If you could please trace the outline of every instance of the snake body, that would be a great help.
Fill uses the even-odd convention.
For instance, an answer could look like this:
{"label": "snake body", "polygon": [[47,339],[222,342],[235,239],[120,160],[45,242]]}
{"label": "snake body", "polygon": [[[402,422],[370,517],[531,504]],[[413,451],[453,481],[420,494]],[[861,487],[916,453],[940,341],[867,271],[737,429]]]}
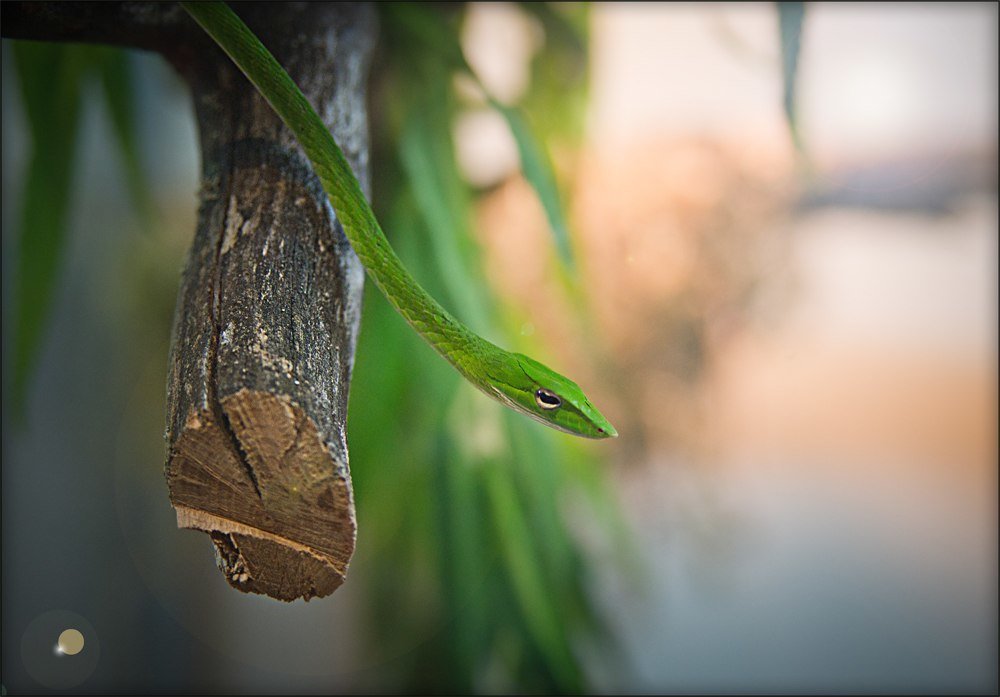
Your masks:
{"label": "snake body", "polygon": [[370,277],[401,316],[470,383],[494,399],[553,428],[576,435],[593,438],[616,437],[617,431],[590,402],[576,383],[523,354],[509,352],[480,337],[446,311],[413,278],[392,249],[339,146],[293,80],[241,19],[223,2],[181,2],[184,8],[229,56],[267,100],[296,137],[312,163],[350,243]]}

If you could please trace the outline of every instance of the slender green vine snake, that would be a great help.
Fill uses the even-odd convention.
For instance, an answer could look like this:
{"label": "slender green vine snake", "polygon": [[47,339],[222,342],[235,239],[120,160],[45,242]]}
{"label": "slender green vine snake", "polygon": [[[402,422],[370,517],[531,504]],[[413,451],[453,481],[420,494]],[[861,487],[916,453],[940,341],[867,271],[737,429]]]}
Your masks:
{"label": "slender green vine snake", "polygon": [[224,2],[181,2],[184,8],[229,56],[256,87],[298,139],[321,182],[350,243],[371,278],[402,317],[471,384],[498,401],[555,429],[590,438],[617,437],[617,431],[587,398],[577,384],[527,356],[504,350],[479,336],[448,313],[413,278],[391,248],[342,151],[297,85],[246,25]]}

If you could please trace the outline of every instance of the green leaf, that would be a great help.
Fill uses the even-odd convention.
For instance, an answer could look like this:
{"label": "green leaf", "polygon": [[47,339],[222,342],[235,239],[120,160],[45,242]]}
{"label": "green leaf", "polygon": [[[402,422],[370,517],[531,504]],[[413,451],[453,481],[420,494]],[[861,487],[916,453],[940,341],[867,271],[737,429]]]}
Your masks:
{"label": "green leaf", "polygon": [[143,228],[148,229],[154,219],[151,190],[142,166],[136,124],[134,90],[134,78],[129,54],[126,50],[112,47],[102,47],[95,49],[95,67],[103,87],[106,107],[111,118],[112,126],[122,154],[128,188]]}
{"label": "green leaf", "polygon": [[64,242],[68,211],[70,207],[71,180],[75,156],[80,104],[80,82],[89,62],[80,48],[56,44],[25,42],[15,42],[13,48],[32,144],[23,193],[21,222],[17,243],[15,294],[13,310],[12,389],[11,404],[16,413],[22,409],[26,389],[51,309]]}
{"label": "green leaf", "polygon": [[408,46],[413,53],[423,52],[438,56],[448,68],[466,73],[480,89],[489,105],[503,116],[517,144],[523,176],[536,192],[545,211],[560,260],[571,273],[575,267],[566,218],[560,198],[553,168],[544,148],[535,136],[519,109],[502,104],[490,93],[466,60],[462,51],[457,32],[432,11],[418,4],[393,3],[384,11],[390,25],[389,33]]}
{"label": "green leaf", "polygon": [[536,138],[520,111],[503,105],[490,96],[489,102],[505,119],[517,143],[523,175],[536,192],[545,211],[556,248],[563,264],[572,272],[574,266],[574,258],[568,228],[553,169],[544,147]]}
{"label": "green leaf", "polygon": [[801,44],[801,35],[805,9],[804,2],[777,2],[779,21],[784,89],[783,96],[784,111],[795,147],[801,151],[802,147],[796,112],[796,82]]}
{"label": "green leaf", "polygon": [[491,334],[490,309],[482,288],[471,275],[467,261],[476,256],[469,228],[470,201],[457,169],[452,145],[450,128],[451,118],[447,95],[443,90],[448,84],[448,73],[425,71],[419,92],[408,110],[399,143],[400,158],[419,212],[425,224],[437,269],[437,276],[446,291],[450,305],[467,324],[479,333]]}
{"label": "green leaf", "polygon": [[579,667],[566,641],[566,636],[555,610],[556,606],[544,583],[541,565],[535,553],[532,530],[525,517],[525,513],[518,498],[510,469],[496,464],[486,464],[487,490],[494,524],[516,599],[524,616],[528,630],[540,648],[562,691],[579,692],[583,686]]}

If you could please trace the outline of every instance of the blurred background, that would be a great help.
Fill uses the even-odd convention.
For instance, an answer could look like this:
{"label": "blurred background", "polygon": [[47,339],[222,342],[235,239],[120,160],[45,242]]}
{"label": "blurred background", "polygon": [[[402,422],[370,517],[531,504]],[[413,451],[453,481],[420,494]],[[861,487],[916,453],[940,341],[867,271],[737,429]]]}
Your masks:
{"label": "blurred background", "polygon": [[[449,32],[491,94],[523,115],[552,168],[559,193],[543,204],[520,170],[519,143],[501,114],[423,42],[435,41],[408,12],[381,10],[382,39],[370,86],[375,209],[402,257],[433,294],[474,328],[571,374],[622,434],[614,442],[582,442],[501,410],[463,384],[368,286],[350,408],[351,466],[358,506],[358,546],[346,584],[329,598],[287,605],[234,591],[222,579],[204,534],[177,530],[164,483],[164,393],[170,328],[180,271],[195,225],[199,157],[189,93],[161,58],[121,53],[131,89],[135,152],[124,149],[105,81],[81,78],[78,133],[56,281],[21,408],[12,403],[10,378],[21,229],[33,143],[14,42],[3,41],[3,684],[11,694],[63,689],[91,692],[996,692],[997,686],[997,5],[808,4],[802,27],[796,103],[803,153],[796,153],[782,107],[781,43],[776,5],[614,4],[533,6],[500,3],[417,9]],[[55,637],[69,622],[82,629],[92,665],[37,654],[36,636]]]}

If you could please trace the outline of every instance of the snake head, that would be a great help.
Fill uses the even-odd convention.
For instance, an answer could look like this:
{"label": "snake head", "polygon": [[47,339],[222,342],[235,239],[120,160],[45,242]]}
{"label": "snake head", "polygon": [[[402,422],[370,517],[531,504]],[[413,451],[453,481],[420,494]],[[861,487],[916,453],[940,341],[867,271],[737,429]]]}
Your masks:
{"label": "snake head", "polygon": [[515,409],[555,429],[580,436],[598,439],[617,437],[617,432],[607,419],[594,407],[577,384],[540,363],[522,354],[509,354],[518,367],[518,374],[507,376],[507,380],[497,381],[492,386],[498,398]]}

